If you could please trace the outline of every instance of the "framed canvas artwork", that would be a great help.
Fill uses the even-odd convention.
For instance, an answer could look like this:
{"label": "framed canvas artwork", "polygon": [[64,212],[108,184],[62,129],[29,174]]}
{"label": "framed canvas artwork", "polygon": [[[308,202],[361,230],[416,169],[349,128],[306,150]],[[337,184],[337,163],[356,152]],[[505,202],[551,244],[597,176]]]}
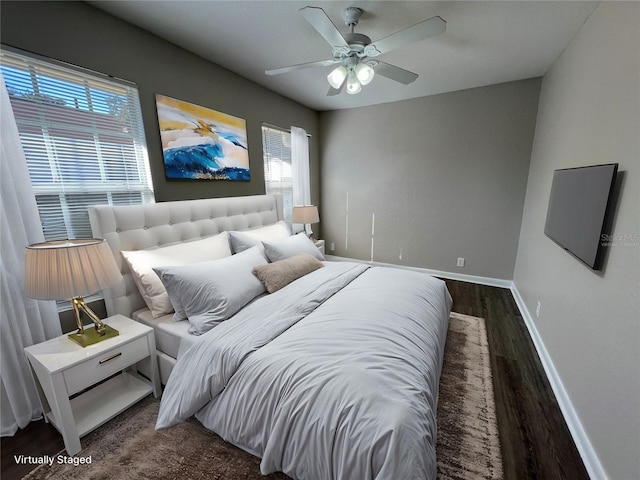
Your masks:
{"label": "framed canvas artwork", "polygon": [[156,101],[166,178],[173,179],[214,180],[229,180],[246,181],[250,180],[250,173],[246,126],[245,120],[204,107],[156,94]]}

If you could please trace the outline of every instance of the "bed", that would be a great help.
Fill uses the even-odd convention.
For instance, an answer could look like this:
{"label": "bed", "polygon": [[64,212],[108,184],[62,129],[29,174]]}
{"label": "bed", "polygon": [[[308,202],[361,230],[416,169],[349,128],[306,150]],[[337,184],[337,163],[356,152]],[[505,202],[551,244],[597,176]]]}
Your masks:
{"label": "bed", "polygon": [[[95,205],[88,208],[90,223],[94,237],[107,239],[123,278],[119,283],[103,292],[108,316],[121,314],[150,326],[155,329],[158,362],[162,384],[166,384],[182,343],[190,339],[187,326],[178,322],[173,322],[170,314],[155,318],[150,312],[136,284],[132,272],[120,252],[153,249],[193,241],[231,230],[248,230],[276,224],[284,219],[282,211],[282,197],[278,195],[249,196],[155,203],[143,205]],[[146,369],[144,365],[140,367],[143,374]]]}
{"label": "bed", "polygon": [[[121,251],[150,250],[192,242],[231,231],[252,232],[270,228],[282,220],[282,203],[280,197],[264,195],[155,204],[133,207],[90,206],[90,219],[95,236],[107,239],[124,276],[123,281],[104,294],[108,314],[122,313],[155,328],[164,390],[156,428],[168,428],[194,415],[204,426],[246,451],[261,458],[261,473],[281,471],[295,479],[431,479],[436,477],[435,445],[437,393],[452,300],[443,281],[417,271],[371,266],[359,262],[320,262],[311,251],[295,255],[281,245],[304,242],[300,235],[276,241],[266,241],[228,257],[187,265],[168,265],[154,270],[163,281],[176,312],[172,315],[152,315]],[[201,281],[213,286],[210,291],[233,291],[250,299],[221,320],[202,326],[201,315],[186,315],[191,300],[206,294],[176,296],[185,283]],[[271,292],[269,282],[256,280],[257,272],[293,271],[303,258],[315,267]],[[245,276],[246,265],[253,265],[254,276]],[[175,321],[182,314],[188,321]],[[212,265],[217,273],[211,278]]]}

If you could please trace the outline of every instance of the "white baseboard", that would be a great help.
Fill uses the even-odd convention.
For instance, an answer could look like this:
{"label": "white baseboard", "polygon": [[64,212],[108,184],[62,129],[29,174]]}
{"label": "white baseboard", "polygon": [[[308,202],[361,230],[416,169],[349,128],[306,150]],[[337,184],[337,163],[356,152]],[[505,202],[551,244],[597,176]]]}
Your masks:
{"label": "white baseboard", "polygon": [[530,313],[515,284],[512,281],[511,291],[529,332],[562,413],[591,480],[607,480],[607,475],[584,429],[575,409],[540,335]]}
{"label": "white baseboard", "polygon": [[362,260],[329,255],[325,255],[325,259],[332,261],[348,261],[369,264],[374,266],[378,266],[418,271],[426,273],[434,276],[448,279],[504,288],[511,288],[512,284],[511,280],[500,279],[478,276],[462,274],[429,269],[420,267],[416,267],[379,262],[373,262]]}

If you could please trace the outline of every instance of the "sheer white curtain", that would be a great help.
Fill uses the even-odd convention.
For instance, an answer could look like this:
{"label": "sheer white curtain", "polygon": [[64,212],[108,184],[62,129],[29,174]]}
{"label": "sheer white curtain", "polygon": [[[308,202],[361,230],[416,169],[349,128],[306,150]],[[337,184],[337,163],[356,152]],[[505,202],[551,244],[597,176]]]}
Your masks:
{"label": "sheer white curtain", "polygon": [[23,348],[62,334],[55,301],[37,301],[24,296],[24,262],[25,248],[28,244],[45,241],[24,155],[4,79],[0,74],[0,261],[0,346],[0,377],[1,381],[0,402],[1,417],[0,424],[2,437],[13,435],[19,428],[23,428],[32,420],[41,416],[41,409]]}
{"label": "sheer white curtain", "polygon": [[[291,153],[292,165],[293,187],[293,205],[311,205],[310,185],[309,162],[309,144],[307,132],[302,128],[291,126]],[[311,229],[310,225],[305,228]],[[311,233],[310,230],[306,233]]]}

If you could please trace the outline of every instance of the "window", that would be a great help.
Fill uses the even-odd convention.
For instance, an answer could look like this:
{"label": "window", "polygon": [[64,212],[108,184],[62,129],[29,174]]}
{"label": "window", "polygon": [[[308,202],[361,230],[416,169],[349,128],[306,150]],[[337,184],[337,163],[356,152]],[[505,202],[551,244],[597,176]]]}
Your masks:
{"label": "window", "polygon": [[291,152],[291,132],[262,125],[262,137],[266,194],[281,194],[283,197],[283,206],[285,221],[291,228],[292,225],[293,191],[293,186]]}
{"label": "window", "polygon": [[86,207],[93,204],[131,204],[152,203],[154,199],[138,94],[136,85],[65,64],[28,56],[3,46],[0,52],[0,67],[9,93],[46,239],[85,238],[93,237]]}

